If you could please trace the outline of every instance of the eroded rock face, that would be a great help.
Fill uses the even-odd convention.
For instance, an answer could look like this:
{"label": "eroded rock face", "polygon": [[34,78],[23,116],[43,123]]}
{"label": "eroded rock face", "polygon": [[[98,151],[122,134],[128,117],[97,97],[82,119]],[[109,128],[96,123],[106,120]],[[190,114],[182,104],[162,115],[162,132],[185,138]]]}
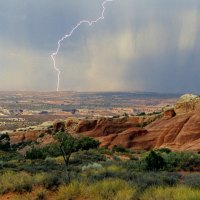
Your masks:
{"label": "eroded rock face", "polygon": [[43,144],[41,145],[45,145],[53,142],[53,136],[51,135],[46,131],[36,131],[34,130],[32,131],[16,132],[9,134],[10,140],[10,144],[13,145],[24,143],[31,142],[37,142]]}
{"label": "eroded rock face", "polygon": [[167,118],[171,118],[175,116],[176,116],[176,114],[174,110],[174,108],[167,108],[169,109],[165,109],[164,112],[164,117]]}
{"label": "eroded rock face", "polygon": [[53,123],[53,128],[54,132],[63,132],[65,129],[65,122],[61,121],[57,121]]}
{"label": "eroded rock face", "polygon": [[108,148],[112,148],[117,145],[119,145],[126,148],[133,148],[134,146],[134,141],[137,137],[146,135],[149,132],[143,128],[133,127],[135,128],[130,128],[118,134],[110,134],[106,136],[98,137],[98,139],[101,143],[101,146],[104,147]]}
{"label": "eroded rock face", "polygon": [[187,114],[178,115],[170,119],[167,119],[163,118],[153,123],[146,127],[148,134],[146,135],[142,138],[140,138],[140,141],[144,141],[148,142],[153,141],[151,147],[154,148],[169,148],[176,151],[200,151],[200,112],[198,111],[193,111],[195,112],[185,113]]}
{"label": "eroded rock face", "polygon": [[130,123],[131,119],[127,120],[123,119],[122,121],[118,120],[115,121],[103,119],[97,122],[97,125],[91,130],[82,133],[85,135],[93,137],[97,139],[101,142],[101,146],[111,148],[116,145],[120,145],[124,147],[129,148],[136,150],[144,150],[163,148],[169,148],[175,151],[193,151],[200,152],[200,111],[195,111],[179,115],[176,115],[173,109],[171,109],[166,111],[163,117],[153,122],[149,125],[143,128],[139,127],[135,127],[134,123]]}
{"label": "eroded rock face", "polygon": [[179,100],[177,102],[175,106],[175,111],[177,114],[181,114],[186,113],[197,110],[200,110],[200,97],[195,95],[190,94],[186,94],[186,95],[181,96]]}

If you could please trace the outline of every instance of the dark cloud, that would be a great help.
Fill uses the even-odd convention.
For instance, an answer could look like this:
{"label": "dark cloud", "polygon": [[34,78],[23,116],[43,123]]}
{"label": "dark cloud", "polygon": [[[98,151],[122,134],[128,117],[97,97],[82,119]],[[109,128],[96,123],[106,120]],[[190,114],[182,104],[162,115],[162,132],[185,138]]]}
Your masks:
{"label": "dark cloud", "polygon": [[[197,39],[200,32],[200,2],[196,0],[120,0],[107,4],[106,19],[93,27],[83,26],[68,40],[63,43],[60,53],[56,60],[58,65],[62,71],[61,82],[61,89],[70,90],[140,90],[166,92],[200,92],[199,86],[200,82],[199,76],[200,72],[199,64],[200,60],[198,53],[200,49],[200,41]],[[56,49],[56,44],[59,37],[69,32],[72,27],[81,19],[94,19],[100,15],[102,0],[43,0],[39,1],[25,0],[1,0],[0,5],[0,72],[1,90],[25,89],[26,90],[52,90],[56,88],[56,74],[53,68],[50,58],[50,53]]]}

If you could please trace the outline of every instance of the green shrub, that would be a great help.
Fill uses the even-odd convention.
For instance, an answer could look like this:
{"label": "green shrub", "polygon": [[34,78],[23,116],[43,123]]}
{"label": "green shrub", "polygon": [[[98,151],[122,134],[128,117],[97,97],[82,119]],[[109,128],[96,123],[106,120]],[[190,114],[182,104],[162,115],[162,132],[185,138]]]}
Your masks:
{"label": "green shrub", "polygon": [[71,160],[70,159],[70,164],[79,165],[83,164],[84,165],[88,165],[86,164],[97,162],[106,161],[106,157],[100,153],[99,154],[98,150],[94,149],[91,149],[87,151],[81,151],[74,153]]}
{"label": "green shrub", "polygon": [[100,148],[98,149],[99,153],[108,155],[112,155],[112,151],[110,149],[104,148]]}
{"label": "green shrub", "polygon": [[32,148],[26,152],[26,156],[24,156],[28,159],[45,159],[47,155],[47,152],[43,151],[45,150],[41,148],[36,148],[34,147]]}
{"label": "green shrub", "polygon": [[136,159],[132,160],[133,159],[125,161],[122,163],[122,165],[125,169],[126,168],[127,171],[135,171],[133,172],[139,171],[137,172],[141,171],[144,171],[146,166],[146,164],[143,158],[143,160]]}
{"label": "green shrub", "polygon": [[129,151],[129,150],[119,145],[115,145],[112,149],[113,154],[115,152],[128,153]]}
{"label": "green shrub", "polygon": [[12,144],[11,147],[12,150],[18,150],[22,149],[27,146],[34,145],[32,144],[37,144],[37,142],[36,141],[32,142],[34,141],[24,141],[16,144]]}
{"label": "green shrub", "polygon": [[189,174],[191,175],[186,175],[184,178],[184,184],[187,186],[195,188],[200,189],[200,174]]}
{"label": "green shrub", "polygon": [[163,153],[167,153],[167,154],[171,152],[171,150],[167,148],[161,148],[157,150],[158,152]]}
{"label": "green shrub", "polygon": [[151,186],[172,186],[178,183],[179,179],[179,176],[175,175],[162,174],[158,173],[145,173],[147,174],[143,174],[137,177],[137,185],[142,189],[144,189]]}
{"label": "green shrub", "polygon": [[181,176],[179,174],[175,173],[157,172],[133,172],[129,171],[120,175],[120,178],[128,182],[132,185],[137,187],[142,190],[143,190],[149,187],[156,186],[173,186],[180,182],[180,178]]}
{"label": "green shrub", "polygon": [[120,177],[120,174],[116,172],[108,171],[104,171],[100,173],[94,173],[89,175],[88,178],[89,182],[93,183],[97,181],[100,181],[110,178],[116,179]]}
{"label": "green shrub", "polygon": [[84,137],[80,138],[77,142],[78,142],[79,149],[82,150],[97,149],[99,147],[100,143],[100,142],[92,138],[88,137]]}
{"label": "green shrub", "polygon": [[172,152],[168,154],[163,154],[163,158],[165,159],[166,165],[166,170],[173,171],[178,171],[182,170],[187,171],[200,171],[200,155],[194,153],[186,152]]}
{"label": "green shrub", "polygon": [[50,144],[44,147],[43,146],[43,150],[47,153],[48,156],[53,157],[57,157],[62,155],[62,153],[58,145],[59,144],[52,143],[54,144]]}
{"label": "green shrub", "polygon": [[62,176],[61,178],[61,174],[53,174],[55,173],[52,174],[47,176],[46,179],[43,180],[43,185],[46,189],[50,189],[54,190],[58,188],[60,185],[64,183],[63,178]]}
{"label": "green shrub", "polygon": [[161,155],[153,151],[151,151],[146,157],[145,159],[146,167],[145,166],[146,170],[155,171],[159,170],[164,168],[166,164],[165,161]]}

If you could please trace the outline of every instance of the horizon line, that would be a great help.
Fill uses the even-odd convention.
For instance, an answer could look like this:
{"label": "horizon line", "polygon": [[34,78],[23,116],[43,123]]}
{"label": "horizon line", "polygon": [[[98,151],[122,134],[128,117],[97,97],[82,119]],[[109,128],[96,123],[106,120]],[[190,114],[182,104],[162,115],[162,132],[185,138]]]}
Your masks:
{"label": "horizon line", "polygon": [[108,91],[104,90],[106,91],[100,90],[95,91],[91,90],[93,91],[88,90],[84,91],[72,90],[62,90],[58,91],[54,90],[0,90],[0,92],[25,92],[30,93],[30,92],[47,93],[62,93],[66,92],[73,93],[146,93],[163,94],[173,94],[177,95],[184,94],[195,94],[193,93],[197,94],[197,92],[169,92],[153,91],[143,91],[135,90],[137,91],[123,90],[114,90]]}

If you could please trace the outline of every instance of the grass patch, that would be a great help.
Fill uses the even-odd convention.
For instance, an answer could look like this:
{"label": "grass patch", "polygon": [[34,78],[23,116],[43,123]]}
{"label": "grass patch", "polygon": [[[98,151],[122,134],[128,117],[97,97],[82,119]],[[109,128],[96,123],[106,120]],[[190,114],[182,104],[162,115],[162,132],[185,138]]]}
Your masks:
{"label": "grass patch", "polygon": [[84,195],[86,189],[86,185],[80,182],[74,181],[73,182],[66,186],[61,186],[56,194],[56,198],[54,199],[59,200],[71,200],[79,197]]}
{"label": "grass patch", "polygon": [[32,189],[33,183],[34,183],[32,178],[29,174],[22,172],[18,173],[12,172],[6,172],[0,176],[0,193],[3,194],[9,192],[21,192],[19,193],[26,192],[30,192]]}
{"label": "grass patch", "polygon": [[126,182],[122,180],[118,179],[104,179],[106,180],[99,181],[95,183],[90,185],[82,182],[79,182],[75,181],[66,186],[61,186],[58,191],[56,195],[56,200],[70,200],[78,198],[82,199],[93,200],[132,200],[133,197],[137,190],[132,187]]}
{"label": "grass patch", "polygon": [[144,193],[140,199],[143,200],[200,200],[200,190],[189,188],[191,187],[180,186],[176,186],[178,187],[170,187],[162,188],[164,187],[151,188],[144,192]]}
{"label": "grass patch", "polygon": [[89,186],[87,190],[88,195],[91,199],[102,200],[121,200],[119,199],[127,200],[131,200],[133,197],[136,191],[136,190],[131,187],[127,182],[119,179],[104,179],[104,180],[97,182],[92,185]]}

